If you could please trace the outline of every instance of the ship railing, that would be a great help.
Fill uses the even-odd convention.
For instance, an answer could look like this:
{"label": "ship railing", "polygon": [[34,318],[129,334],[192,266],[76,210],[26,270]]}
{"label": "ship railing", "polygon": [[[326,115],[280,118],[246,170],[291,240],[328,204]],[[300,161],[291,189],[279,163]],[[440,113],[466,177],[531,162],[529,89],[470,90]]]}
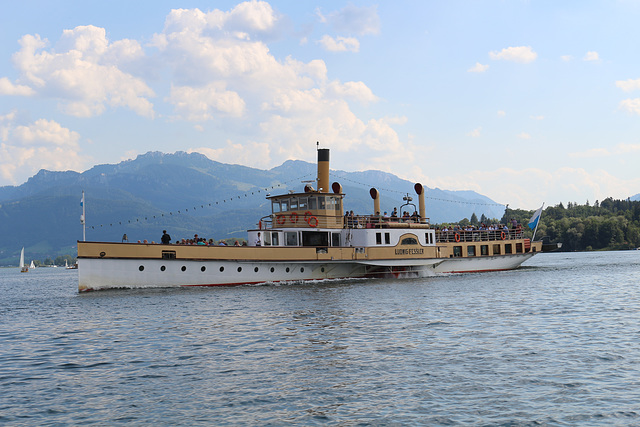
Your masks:
{"label": "ship railing", "polygon": [[430,218],[425,218],[423,222],[419,217],[385,217],[378,215],[358,215],[350,216],[344,215],[343,220],[343,228],[388,228],[392,227],[397,228],[401,228],[401,224],[429,224]]}
{"label": "ship railing", "polygon": [[508,230],[470,230],[436,231],[436,242],[443,243],[456,242],[471,242],[494,241],[509,240],[524,239],[524,234],[522,229],[512,229]]}

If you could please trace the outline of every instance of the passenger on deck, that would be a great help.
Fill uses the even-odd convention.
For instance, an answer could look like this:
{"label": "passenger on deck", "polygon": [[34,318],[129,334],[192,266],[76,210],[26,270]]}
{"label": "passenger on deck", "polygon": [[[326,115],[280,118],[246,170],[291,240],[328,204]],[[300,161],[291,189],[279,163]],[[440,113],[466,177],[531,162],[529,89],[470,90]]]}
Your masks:
{"label": "passenger on deck", "polygon": [[164,245],[170,244],[171,238],[169,234],[168,235],[166,230],[163,230],[163,236],[162,234],[161,240],[162,244],[166,244]]}
{"label": "passenger on deck", "polygon": [[255,246],[261,246],[262,242],[261,239],[261,233],[259,232],[258,231],[257,236],[255,243]]}

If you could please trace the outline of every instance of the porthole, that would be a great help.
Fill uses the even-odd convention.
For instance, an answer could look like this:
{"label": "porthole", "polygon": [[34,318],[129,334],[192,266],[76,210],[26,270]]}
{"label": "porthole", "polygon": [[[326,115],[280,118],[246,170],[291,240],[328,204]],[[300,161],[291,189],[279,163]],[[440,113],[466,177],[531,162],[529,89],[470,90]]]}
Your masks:
{"label": "porthole", "polygon": [[201,272],[205,272],[206,271],[206,267],[204,266],[201,267]]}
{"label": "porthole", "polygon": [[254,269],[254,273],[255,271],[257,273],[259,270],[258,266],[257,268],[256,266]]}
{"label": "porthole", "polygon": [[275,271],[274,267],[271,267],[270,269],[270,273],[271,271],[272,273]]}
{"label": "porthole", "polygon": [[321,272],[325,273],[323,272],[325,272],[325,268],[323,267],[321,268]]}
{"label": "porthole", "polygon": [[301,267],[300,270],[301,273],[304,272],[304,267]]}
{"label": "porthole", "polygon": [[220,272],[223,272],[224,270],[224,266],[221,266],[219,269]]}
{"label": "porthole", "polygon": [[242,267],[238,267],[237,270],[239,272],[243,271],[242,270]]}
{"label": "porthole", "polygon": [[139,266],[139,271],[143,272],[142,271],[144,270],[144,266],[142,265]]}
{"label": "porthole", "polygon": [[166,269],[166,268],[164,265],[160,267],[161,272],[162,271],[165,271]]}
{"label": "porthole", "polygon": [[288,266],[286,269],[287,274],[289,271],[290,273],[290,269]]}
{"label": "porthole", "polygon": [[181,269],[181,271],[184,271],[182,272],[186,271],[186,266],[182,266]]}

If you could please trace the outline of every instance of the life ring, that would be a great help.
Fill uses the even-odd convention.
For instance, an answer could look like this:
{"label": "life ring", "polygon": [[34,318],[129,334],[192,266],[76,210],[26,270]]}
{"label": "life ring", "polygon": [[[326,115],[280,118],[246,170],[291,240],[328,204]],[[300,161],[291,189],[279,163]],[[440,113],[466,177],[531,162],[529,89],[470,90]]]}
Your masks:
{"label": "life ring", "polygon": [[506,239],[506,235],[504,231],[502,231],[501,234],[501,239],[504,240]]}
{"label": "life ring", "polygon": [[306,211],[304,214],[304,222],[305,220],[308,224],[310,217],[314,214],[310,211]]}
{"label": "life ring", "polygon": [[311,216],[307,221],[307,222],[309,226],[314,228],[318,226],[318,220],[315,216]]}
{"label": "life ring", "polygon": [[286,219],[287,218],[283,215],[278,215],[276,219],[277,224],[279,225],[283,225],[285,223]]}
{"label": "life ring", "polygon": [[298,214],[295,212],[294,212],[290,215],[290,219],[293,224],[297,223],[298,218]]}
{"label": "life ring", "polygon": [[459,233],[455,233],[454,236],[455,243],[456,242],[460,242],[460,237]]}

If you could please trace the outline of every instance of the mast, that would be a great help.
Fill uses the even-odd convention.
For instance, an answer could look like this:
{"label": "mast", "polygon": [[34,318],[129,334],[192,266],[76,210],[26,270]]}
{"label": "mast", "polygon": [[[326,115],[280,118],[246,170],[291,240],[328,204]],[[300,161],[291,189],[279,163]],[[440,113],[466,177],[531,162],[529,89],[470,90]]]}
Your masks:
{"label": "mast", "polygon": [[83,189],[82,194],[81,204],[82,208],[82,213],[80,219],[80,221],[83,227],[83,241],[86,241],[86,230],[85,211],[84,201],[85,199],[85,193]]}

